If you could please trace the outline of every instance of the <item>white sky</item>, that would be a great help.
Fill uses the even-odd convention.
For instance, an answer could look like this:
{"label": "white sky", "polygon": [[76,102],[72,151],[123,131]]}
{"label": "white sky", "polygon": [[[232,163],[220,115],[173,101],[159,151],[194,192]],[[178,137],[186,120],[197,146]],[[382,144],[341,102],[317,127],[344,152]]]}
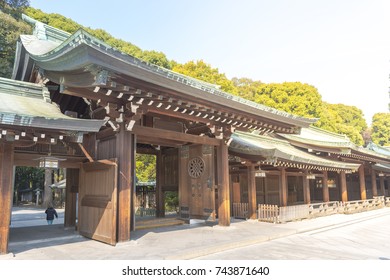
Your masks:
{"label": "white sky", "polygon": [[373,114],[379,112],[388,112],[389,95],[390,53],[390,1],[386,0],[197,0],[190,1],[180,0],[99,0],[91,1],[69,0],[30,0],[31,6],[49,13],[59,13],[85,26],[104,29],[115,37],[128,41],[145,50],[154,50],[164,52],[168,58],[182,63],[201,59],[229,77],[245,77],[268,83],[272,82],[297,81],[315,86],[326,102],[353,105],[362,110],[369,124]]}

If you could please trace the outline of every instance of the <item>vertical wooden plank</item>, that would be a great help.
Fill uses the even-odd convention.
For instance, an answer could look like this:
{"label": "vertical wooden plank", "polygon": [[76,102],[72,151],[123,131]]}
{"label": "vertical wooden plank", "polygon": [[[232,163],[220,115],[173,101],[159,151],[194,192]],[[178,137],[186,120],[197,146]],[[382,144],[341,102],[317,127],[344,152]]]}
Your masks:
{"label": "vertical wooden plank", "polygon": [[248,185],[248,208],[249,206],[248,213],[248,218],[251,219],[256,219],[256,205],[257,207],[256,198],[256,190],[255,171],[255,167],[252,163],[247,167]]}
{"label": "vertical wooden plank", "polygon": [[385,186],[384,177],[382,176],[379,177],[380,183],[381,195],[383,196],[387,195],[385,193]]}
{"label": "vertical wooden plank", "polygon": [[287,187],[287,177],[286,170],[283,166],[281,169],[280,167],[280,178],[279,183],[280,181],[279,188],[280,202],[280,206],[287,206],[287,196],[288,192]]}
{"label": "vertical wooden plank", "polygon": [[371,177],[372,189],[372,193],[374,197],[377,196],[378,196],[377,187],[376,177],[376,173],[375,170],[371,169]]}
{"label": "vertical wooden plank", "polygon": [[116,155],[118,162],[118,205],[117,238],[119,242],[130,240],[130,231],[135,229],[134,218],[134,191],[135,147],[135,136],[125,129],[124,123],[122,123],[120,127],[120,131],[116,136]]}
{"label": "vertical wooden plank", "polygon": [[307,178],[308,174],[308,171],[306,170],[304,171],[303,182],[303,190],[304,202],[305,204],[309,204],[311,203],[310,192],[310,188],[309,179]]}
{"label": "vertical wooden plank", "polygon": [[0,209],[1,213],[0,218],[0,254],[8,254],[9,232],[9,227],[11,218],[12,196],[12,186],[13,172],[14,152],[14,148],[12,144],[6,143],[0,143]]}
{"label": "vertical wooden plank", "polygon": [[220,144],[217,148],[217,162],[218,166],[217,170],[218,180],[218,218],[220,226],[230,226],[230,205],[229,182],[229,175],[228,152],[228,148],[225,142],[221,140]]}
{"label": "vertical wooden plank", "polygon": [[76,211],[77,197],[79,181],[79,169],[73,169],[67,168],[66,171],[66,186],[65,207],[64,224],[65,228],[70,227],[75,227],[76,225]]}
{"label": "vertical wooden plank", "polygon": [[340,171],[340,182],[341,186],[340,188],[341,198],[342,202],[347,202],[348,200],[347,188],[346,179],[346,175],[345,171]]}
{"label": "vertical wooden plank", "polygon": [[188,179],[186,174],[186,168],[188,163],[189,153],[189,146],[182,146],[179,150],[179,154],[178,159],[179,163],[178,167],[179,171],[179,178],[178,182],[179,188],[179,196],[180,214],[180,218],[184,220],[189,221],[190,217],[189,216],[189,192]]}
{"label": "vertical wooden plank", "polygon": [[241,193],[240,187],[240,183],[238,182],[233,182],[233,188],[232,186],[233,196],[233,203],[239,203],[241,202],[241,198],[240,191]]}
{"label": "vertical wooden plank", "polygon": [[162,188],[163,186],[164,178],[163,166],[164,162],[163,159],[163,155],[161,151],[159,151],[156,156],[156,216],[159,217],[165,217],[164,197],[164,193]]}
{"label": "vertical wooden plank", "polygon": [[328,173],[327,171],[323,171],[323,184],[322,188],[323,194],[323,201],[325,202],[329,202],[330,200],[329,192],[328,181]]}
{"label": "vertical wooden plank", "polygon": [[364,164],[361,164],[358,170],[359,174],[359,180],[360,190],[360,194],[361,200],[365,200],[367,199],[366,192],[365,176],[364,169]]}

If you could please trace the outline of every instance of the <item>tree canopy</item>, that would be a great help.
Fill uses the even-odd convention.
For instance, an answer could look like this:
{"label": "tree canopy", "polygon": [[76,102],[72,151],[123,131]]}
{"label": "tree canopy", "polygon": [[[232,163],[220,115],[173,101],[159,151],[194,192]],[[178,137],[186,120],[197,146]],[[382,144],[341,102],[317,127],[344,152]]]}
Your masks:
{"label": "tree canopy", "polygon": [[389,146],[390,144],[390,113],[378,113],[373,116],[372,125],[372,131],[371,138],[373,143],[383,146]]}
{"label": "tree canopy", "polygon": [[176,64],[172,70],[179,73],[213,84],[220,86],[220,90],[233,94],[238,94],[237,89],[232,81],[227,78],[225,74],[219,72],[218,68],[213,68],[202,60],[196,61],[190,61],[184,64]]}
{"label": "tree canopy", "polygon": [[16,49],[16,43],[21,33],[22,34],[31,34],[32,30],[31,26],[24,22],[16,19],[12,16],[6,13],[0,12],[0,76],[3,77],[10,78],[12,73],[15,53]]}

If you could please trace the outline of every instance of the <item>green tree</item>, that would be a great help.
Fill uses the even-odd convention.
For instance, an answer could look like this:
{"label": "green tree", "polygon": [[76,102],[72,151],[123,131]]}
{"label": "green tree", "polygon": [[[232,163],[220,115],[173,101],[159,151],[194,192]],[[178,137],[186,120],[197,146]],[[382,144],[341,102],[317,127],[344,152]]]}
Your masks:
{"label": "green tree", "polygon": [[136,175],[139,182],[146,182],[155,181],[156,179],[156,156],[147,154],[136,154]]}
{"label": "green tree", "polygon": [[26,22],[20,21],[16,19],[10,15],[0,12],[0,76],[3,77],[10,78],[12,74],[14,59],[16,48],[16,43],[21,33],[22,34],[30,34],[32,31],[31,27]]}
{"label": "green tree", "polygon": [[213,68],[202,60],[195,61],[190,61],[184,64],[177,64],[171,69],[174,71],[190,77],[192,77],[208,83],[220,86],[221,90],[229,93],[237,95],[238,93],[237,89],[232,81],[227,78],[225,74],[219,72],[218,68]]}
{"label": "green tree", "polygon": [[330,104],[323,101],[323,108],[322,113],[319,120],[315,125],[316,126],[329,131],[335,132],[340,134],[344,134],[349,137],[352,142],[358,145],[364,145],[365,143],[363,136],[367,129],[367,124],[363,116],[363,111],[354,106],[350,106],[342,104]]}
{"label": "green tree", "polygon": [[372,132],[371,137],[373,142],[381,146],[389,146],[390,144],[390,113],[378,113],[373,116],[372,121]]}
{"label": "green tree", "polygon": [[5,13],[10,15],[16,19],[20,19],[23,12],[30,4],[30,1],[28,0],[1,0],[0,3],[0,10],[4,12]]}
{"label": "green tree", "polygon": [[271,107],[296,115],[304,117],[319,118],[322,112],[322,98],[315,87],[310,85],[297,82],[292,82],[276,83],[264,84],[257,82],[252,93],[247,94],[249,99],[251,95],[255,95],[251,99],[256,102]]}

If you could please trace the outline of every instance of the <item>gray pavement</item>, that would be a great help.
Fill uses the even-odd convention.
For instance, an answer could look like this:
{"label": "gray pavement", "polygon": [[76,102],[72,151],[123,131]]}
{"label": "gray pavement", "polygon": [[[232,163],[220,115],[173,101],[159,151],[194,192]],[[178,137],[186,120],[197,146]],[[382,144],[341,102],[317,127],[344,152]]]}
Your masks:
{"label": "gray pavement", "polygon": [[[15,209],[12,219],[10,234],[9,254],[0,256],[0,260],[138,260],[182,260],[199,258],[215,253],[260,243],[300,233],[334,228],[367,220],[390,215],[390,207],[349,215],[341,214],[281,224],[274,224],[248,220],[249,221],[233,219],[230,227],[222,227],[214,223],[199,223],[136,231],[131,233],[131,240],[112,246],[82,237],[73,229],[63,229],[63,211],[53,226],[45,225],[44,215],[41,215],[42,209]],[[22,210],[26,212],[22,214]]]}

